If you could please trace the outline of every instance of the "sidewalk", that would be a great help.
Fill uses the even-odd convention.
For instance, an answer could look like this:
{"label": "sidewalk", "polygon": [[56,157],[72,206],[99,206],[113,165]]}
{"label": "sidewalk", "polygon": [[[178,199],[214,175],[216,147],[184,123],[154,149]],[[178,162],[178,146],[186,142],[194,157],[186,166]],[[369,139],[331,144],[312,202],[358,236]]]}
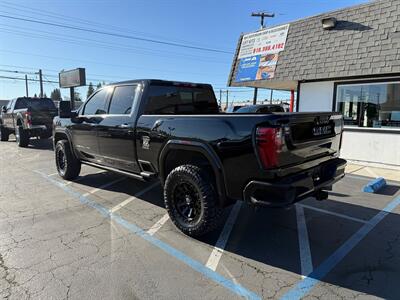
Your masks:
{"label": "sidewalk", "polygon": [[360,175],[361,176],[376,178],[378,177],[382,177],[386,180],[393,181],[399,181],[400,183],[400,170],[383,168],[368,166],[352,163],[348,163],[345,172],[348,174]]}

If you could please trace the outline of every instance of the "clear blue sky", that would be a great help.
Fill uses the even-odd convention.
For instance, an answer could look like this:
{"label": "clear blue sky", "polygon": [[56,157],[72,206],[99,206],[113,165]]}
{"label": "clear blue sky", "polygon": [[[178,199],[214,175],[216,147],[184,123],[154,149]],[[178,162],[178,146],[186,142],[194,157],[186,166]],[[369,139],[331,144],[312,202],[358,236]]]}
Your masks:
{"label": "clear blue sky", "polygon": [[[0,17],[0,76],[24,77],[24,72],[34,72],[41,67],[47,80],[57,80],[58,70],[85,67],[88,80],[97,83],[98,79],[108,82],[140,78],[157,78],[212,83],[216,90],[225,88],[232,61],[233,53],[240,33],[253,31],[259,28],[259,19],[250,17],[252,11],[267,10],[276,14],[275,18],[266,20],[268,26],[286,23],[301,18],[344,7],[366,2],[366,0],[258,0],[254,1],[232,0],[128,0],[124,1],[112,0],[42,0],[38,1],[18,0],[0,0],[0,14],[15,17],[74,26],[182,44],[226,51],[231,53],[210,52],[171,46],[130,39],[114,37],[16,20]],[[0,100],[24,95],[25,90],[23,81],[0,78]],[[231,97],[237,101],[251,98],[251,90],[232,89]],[[29,84],[30,94],[39,93],[39,84],[35,82]],[[45,83],[45,91],[48,95],[58,84]],[[259,99],[265,99],[270,92],[261,89]],[[87,94],[84,87],[78,89],[83,96]],[[276,97],[287,97],[286,93],[276,93]],[[15,73],[5,72],[15,70],[23,73]],[[29,78],[38,78],[33,73]],[[64,90],[62,95],[67,95],[68,91]]]}

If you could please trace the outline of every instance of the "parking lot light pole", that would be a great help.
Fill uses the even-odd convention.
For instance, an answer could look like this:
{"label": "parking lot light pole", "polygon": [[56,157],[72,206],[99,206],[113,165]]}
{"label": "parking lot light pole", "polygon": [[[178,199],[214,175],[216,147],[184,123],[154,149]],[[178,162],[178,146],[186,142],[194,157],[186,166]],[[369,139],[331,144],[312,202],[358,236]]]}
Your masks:
{"label": "parking lot light pole", "polygon": [[70,87],[70,97],[71,109],[74,110],[75,108],[75,104],[74,93],[75,95],[74,91],[74,87]]}

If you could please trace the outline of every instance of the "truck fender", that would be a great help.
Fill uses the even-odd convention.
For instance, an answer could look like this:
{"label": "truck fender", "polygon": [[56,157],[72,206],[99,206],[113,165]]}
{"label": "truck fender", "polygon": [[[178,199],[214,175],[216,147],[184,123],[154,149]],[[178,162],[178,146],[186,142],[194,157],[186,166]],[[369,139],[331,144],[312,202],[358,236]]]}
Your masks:
{"label": "truck fender", "polygon": [[68,130],[62,129],[57,129],[54,131],[53,142],[53,147],[55,150],[56,142],[56,136],[60,135],[65,136],[69,144],[73,154],[78,158],[79,156],[76,152],[72,142],[72,138]]}
{"label": "truck fender", "polygon": [[175,150],[182,150],[199,152],[201,154],[207,159],[213,170],[216,180],[217,190],[219,197],[219,203],[222,207],[227,203],[224,174],[222,164],[219,158],[213,150],[207,145],[203,143],[195,141],[179,140],[169,140],[161,150],[158,162],[160,179],[163,185],[167,176],[165,168],[165,161],[169,152]]}

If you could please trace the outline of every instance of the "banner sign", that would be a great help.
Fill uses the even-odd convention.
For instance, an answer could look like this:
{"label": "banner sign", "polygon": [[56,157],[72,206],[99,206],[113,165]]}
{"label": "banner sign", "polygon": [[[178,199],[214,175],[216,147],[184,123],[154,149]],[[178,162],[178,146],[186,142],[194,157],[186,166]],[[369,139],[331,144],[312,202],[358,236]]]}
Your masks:
{"label": "banner sign", "polygon": [[239,63],[235,81],[238,82],[270,79],[274,77],[277,63],[279,56],[279,52],[284,50],[286,42],[289,25],[288,24],[277,27],[263,30],[257,32],[244,35],[241,43],[238,57]]}
{"label": "banner sign", "polygon": [[66,71],[63,71],[59,73],[59,84],[61,88],[65,88],[82,86],[86,85],[86,81],[85,70],[84,68],[79,68],[75,69]]}

